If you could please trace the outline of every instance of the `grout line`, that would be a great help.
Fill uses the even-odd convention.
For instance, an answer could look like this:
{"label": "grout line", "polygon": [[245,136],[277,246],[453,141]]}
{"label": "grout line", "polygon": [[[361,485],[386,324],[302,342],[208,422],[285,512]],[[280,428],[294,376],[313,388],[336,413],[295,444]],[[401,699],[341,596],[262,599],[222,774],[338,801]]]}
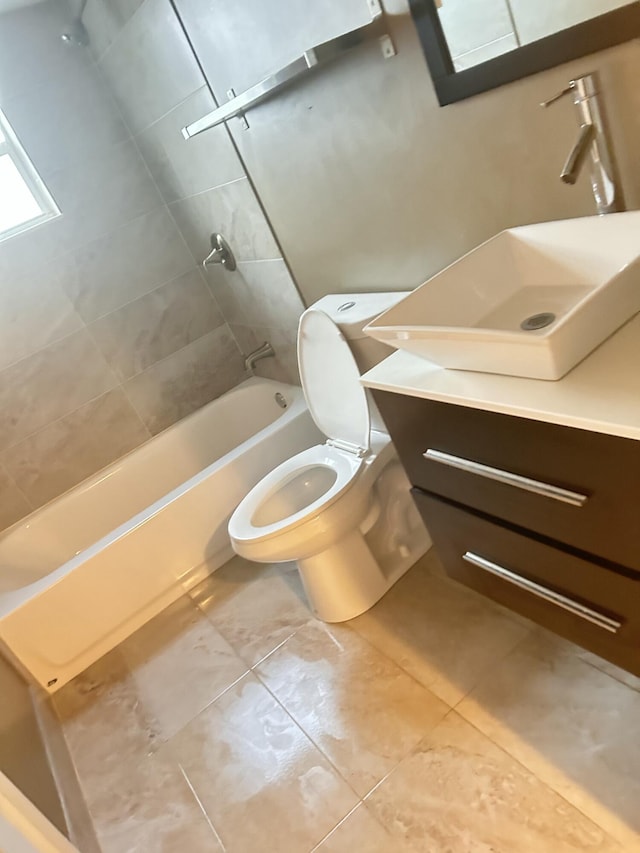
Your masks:
{"label": "grout line", "polygon": [[[205,713],[231,690],[248,676],[252,674],[248,667],[245,672],[225,687],[217,694],[203,707],[181,725],[167,737],[159,739],[159,746],[155,749],[156,752],[166,746],[176,737],[192,724],[196,720]],[[246,667],[246,663],[236,654],[234,649],[234,653],[240,662]]]}
{"label": "grout line", "polygon": [[94,61],[97,63],[102,61],[102,59],[121,37],[133,19],[139,14],[141,9],[146,5],[149,0],[142,0],[142,1],[133,13],[124,23],[120,28],[113,39],[103,51],[99,58],[94,57]]}
{"label": "grout line", "polygon": [[248,182],[247,176],[241,176],[241,177],[230,180],[209,188],[204,189],[190,195],[176,199],[168,203],[169,206],[181,204],[182,203],[199,197],[234,184],[242,182]]}
{"label": "grout line", "polygon": [[310,853],[315,853],[322,844],[334,834],[339,827],[347,821],[356,810],[364,806],[364,802],[360,801],[316,844],[311,850]]}
{"label": "grout line", "polygon": [[61,422],[68,417],[76,413],[83,408],[98,400],[107,394],[116,390],[121,386],[118,382],[117,384],[100,392],[100,393],[84,401],[78,406],[51,420],[6,446],[0,450],[0,459],[3,459],[7,452],[17,447],[24,442],[34,437],[49,427]]}
{"label": "grout line", "polygon": [[[225,322],[208,331],[201,336],[189,342],[173,352],[167,355],[125,380],[122,384],[124,386],[134,379],[147,373],[156,367],[166,362],[179,354],[201,342],[205,338],[212,335],[218,331],[224,326],[229,325]],[[231,333],[229,328],[229,333]]]}
{"label": "grout line", "polygon": [[528,641],[535,632],[531,627],[526,632],[508,651],[493,659],[483,668],[479,677],[475,684],[450,707],[455,710],[475,692],[481,685],[486,677],[490,677],[496,669],[500,666],[513,654],[519,649],[521,645]]}
{"label": "grout line", "polygon": [[212,831],[224,853],[226,852],[226,847],[223,842],[202,802],[190,780],[182,764],[178,763],[178,765],[187,785],[190,789],[193,796],[197,802]]}
{"label": "grout line", "polygon": [[639,686],[635,687],[627,683],[620,677],[602,668],[590,660],[577,656],[580,661],[596,670],[602,674],[607,676],[620,684],[624,687],[637,693],[640,692],[640,676],[635,676],[631,673],[626,673],[639,680]]}
{"label": "grout line", "polygon": [[175,111],[184,105],[188,101],[196,95],[200,94],[204,90],[208,91],[204,78],[201,84],[187,95],[176,102],[167,110],[158,117],[153,119],[150,123],[140,130],[135,131],[134,135],[132,136],[137,137],[147,132],[169,116]]}
{"label": "grout line", "polygon": [[[193,266],[185,271],[167,279],[163,279],[149,290],[96,317],[89,321],[82,320],[83,324],[88,327],[97,323],[105,318],[110,317],[150,295],[171,284],[175,283],[180,279],[195,272],[201,272],[197,266]],[[199,275],[199,279],[203,284],[209,293],[210,290],[205,282]]]}
{"label": "grout line", "polygon": [[252,672],[263,663],[270,658],[273,654],[279,650],[294,637],[295,637],[301,628],[295,630],[281,642],[256,662],[249,667]]}
{"label": "grout line", "polygon": [[[594,826],[598,828],[609,839],[620,844],[624,843],[622,838],[615,835],[608,829],[601,824],[581,806],[571,800],[551,782],[542,777],[508,749],[506,745],[499,742],[485,732],[474,723],[454,709],[446,715],[455,714],[480,735],[491,743],[521,768],[530,776],[534,778],[545,788],[554,794],[571,808],[580,814]],[[577,783],[567,774],[561,771],[563,776],[567,779],[573,788],[577,788]],[[587,799],[594,799],[591,793],[587,791]],[[623,821],[619,816],[614,816]]]}
{"label": "grout line", "polygon": [[252,674],[270,695],[295,726],[323,757],[339,777],[348,787],[356,797],[358,801],[356,806],[363,802],[362,796],[356,791],[348,780],[327,754],[324,750],[288,710],[287,708],[258,673],[251,670]]}
{"label": "grout line", "polygon": [[0,466],[9,480],[18,493],[24,500],[28,508],[28,512],[14,520],[11,524],[0,529],[0,536],[4,535],[11,527],[20,523],[40,507],[35,506],[24,490],[20,487],[14,477],[8,470],[4,461],[4,451],[0,456]]}

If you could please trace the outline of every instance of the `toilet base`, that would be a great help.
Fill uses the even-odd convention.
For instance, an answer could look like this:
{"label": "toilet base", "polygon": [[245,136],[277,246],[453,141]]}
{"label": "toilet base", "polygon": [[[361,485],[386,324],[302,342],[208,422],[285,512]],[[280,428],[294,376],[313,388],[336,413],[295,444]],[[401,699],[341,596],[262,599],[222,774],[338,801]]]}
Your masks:
{"label": "toilet base", "polygon": [[364,535],[358,530],[349,534],[329,548],[308,558],[298,560],[297,564],[310,607],[318,618],[329,623],[342,622],[352,619],[368,610],[382,598],[385,594],[428,549],[431,543],[425,528],[416,528],[414,540],[393,561],[393,566],[390,571],[385,572],[374,556]]}

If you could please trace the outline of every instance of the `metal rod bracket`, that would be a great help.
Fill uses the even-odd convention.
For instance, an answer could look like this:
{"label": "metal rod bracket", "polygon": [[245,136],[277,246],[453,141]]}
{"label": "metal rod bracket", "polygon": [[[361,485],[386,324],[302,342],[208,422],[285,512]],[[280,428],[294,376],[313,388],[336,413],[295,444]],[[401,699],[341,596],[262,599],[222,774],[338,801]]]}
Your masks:
{"label": "metal rod bracket", "polygon": [[230,88],[227,93],[230,100],[205,116],[182,129],[183,139],[189,139],[202,132],[217,126],[235,117],[240,117],[247,128],[246,111],[271,97],[277,92],[314,69],[327,64],[358,45],[377,39],[384,59],[392,58],[397,52],[391,37],[384,27],[384,15],[380,0],[366,0],[372,19],[362,26],[313,47],[279,70],[238,95]]}

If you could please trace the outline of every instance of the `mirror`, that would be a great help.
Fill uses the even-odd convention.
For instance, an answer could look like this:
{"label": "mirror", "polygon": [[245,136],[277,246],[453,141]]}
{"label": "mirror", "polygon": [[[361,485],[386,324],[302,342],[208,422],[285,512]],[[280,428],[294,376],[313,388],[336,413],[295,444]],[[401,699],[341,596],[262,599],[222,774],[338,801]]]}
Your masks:
{"label": "mirror", "polygon": [[447,104],[636,37],[640,34],[640,2],[636,0],[411,0],[411,9],[441,105]]}

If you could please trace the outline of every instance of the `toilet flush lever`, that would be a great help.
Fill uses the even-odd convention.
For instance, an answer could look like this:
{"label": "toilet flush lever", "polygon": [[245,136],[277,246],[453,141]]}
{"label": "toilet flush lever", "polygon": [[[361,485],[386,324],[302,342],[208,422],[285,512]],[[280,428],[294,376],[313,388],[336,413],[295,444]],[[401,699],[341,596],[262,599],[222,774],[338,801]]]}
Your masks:
{"label": "toilet flush lever", "polygon": [[203,261],[203,266],[205,270],[209,267],[215,264],[220,264],[228,270],[232,271],[236,270],[236,262],[232,250],[222,235],[218,233],[212,233],[210,239],[212,251]]}

